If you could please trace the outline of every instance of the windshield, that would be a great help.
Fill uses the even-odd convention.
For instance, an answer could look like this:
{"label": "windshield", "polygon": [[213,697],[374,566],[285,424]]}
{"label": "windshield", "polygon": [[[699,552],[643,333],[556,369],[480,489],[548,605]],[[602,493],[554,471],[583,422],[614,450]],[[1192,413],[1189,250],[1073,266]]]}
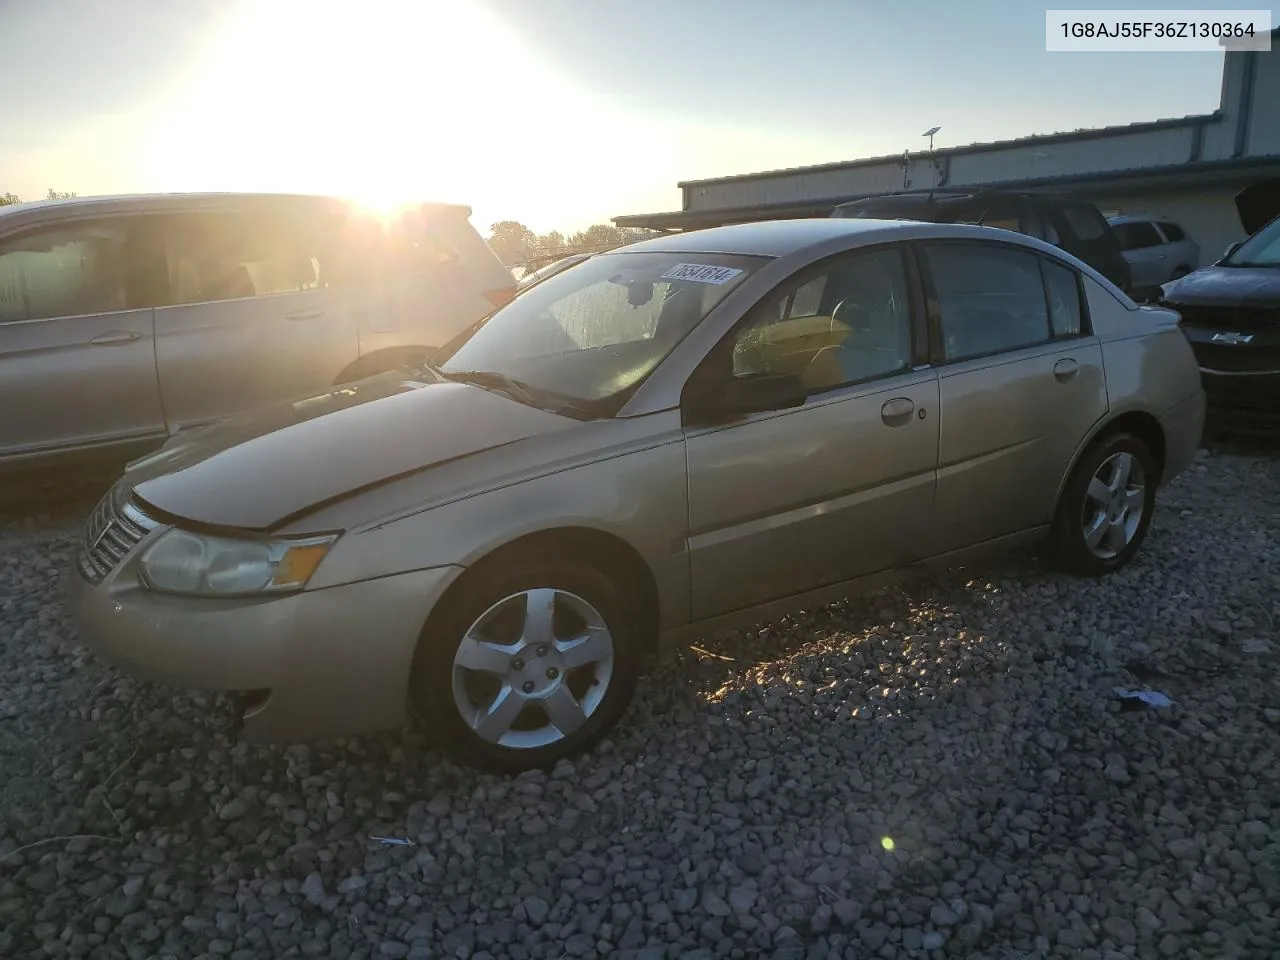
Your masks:
{"label": "windshield", "polygon": [[503,380],[519,387],[527,401],[565,409],[600,413],[621,402],[730,291],[766,262],[767,258],[720,254],[617,252],[593,257],[535,285],[495,313],[461,341],[446,347],[433,359],[443,376],[460,379],[479,373],[489,375],[474,382]]}
{"label": "windshield", "polygon": [[1280,217],[1272,221],[1243,243],[1238,249],[1225,259],[1224,263],[1233,266],[1280,266]]}

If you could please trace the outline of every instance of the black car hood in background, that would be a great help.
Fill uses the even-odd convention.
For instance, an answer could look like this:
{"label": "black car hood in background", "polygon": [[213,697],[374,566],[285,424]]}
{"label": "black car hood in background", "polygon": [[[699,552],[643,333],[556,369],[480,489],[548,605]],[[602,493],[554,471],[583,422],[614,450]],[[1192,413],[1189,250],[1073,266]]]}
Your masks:
{"label": "black car hood in background", "polygon": [[1280,179],[1274,179],[1251,185],[1235,195],[1234,202],[1242,225],[1247,234],[1252,235],[1280,214]]}
{"label": "black car hood in background", "polygon": [[1277,322],[1280,322],[1280,267],[1233,267],[1216,265],[1203,268],[1167,285],[1165,289],[1164,300],[1175,308],[1179,305],[1195,306],[1272,307],[1277,308]]}

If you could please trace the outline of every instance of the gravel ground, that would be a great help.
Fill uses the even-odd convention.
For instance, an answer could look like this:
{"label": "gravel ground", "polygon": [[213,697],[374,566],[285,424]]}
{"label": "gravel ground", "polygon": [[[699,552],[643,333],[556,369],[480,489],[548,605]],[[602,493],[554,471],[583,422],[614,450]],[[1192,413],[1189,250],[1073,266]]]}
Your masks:
{"label": "gravel ground", "polygon": [[[57,594],[83,502],[71,501],[38,518],[0,522],[0,957],[658,957],[1280,958],[1280,633],[1280,458],[1256,448],[1229,448],[1203,457],[1162,496],[1149,542],[1133,567],[1103,582],[1063,578],[1025,557],[900,588],[708,643],[658,665],[614,739],[573,766],[507,780],[450,766],[409,733],[282,749],[234,745],[225,734],[229,708],[221,699],[163,691],[125,677],[78,649]],[[1121,711],[1115,686],[1152,686],[1173,698],[1170,709]],[[370,837],[407,837],[411,845],[388,846]]]}

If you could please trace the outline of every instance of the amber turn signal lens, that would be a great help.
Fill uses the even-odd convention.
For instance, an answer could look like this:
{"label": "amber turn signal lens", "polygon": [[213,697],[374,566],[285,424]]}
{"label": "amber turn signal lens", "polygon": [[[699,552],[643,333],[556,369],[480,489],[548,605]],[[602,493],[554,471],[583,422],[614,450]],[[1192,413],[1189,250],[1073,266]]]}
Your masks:
{"label": "amber turn signal lens", "polygon": [[288,548],[279,562],[274,580],[275,585],[303,584],[310,578],[330,549],[331,544],[313,544]]}

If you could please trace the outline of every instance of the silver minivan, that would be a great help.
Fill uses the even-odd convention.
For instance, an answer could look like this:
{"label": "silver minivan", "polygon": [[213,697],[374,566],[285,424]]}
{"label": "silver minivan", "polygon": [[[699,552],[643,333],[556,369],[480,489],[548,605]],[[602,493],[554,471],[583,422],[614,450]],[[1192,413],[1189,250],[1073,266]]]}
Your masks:
{"label": "silver minivan", "polygon": [[420,361],[514,294],[514,280],[469,222],[469,207],[444,204],[415,204],[390,215],[375,215],[347,201],[329,197],[257,194],[173,194],[73,199],[0,207],[0,440],[0,466],[40,466],[63,454],[96,451],[125,455],[155,447],[178,430]]}

